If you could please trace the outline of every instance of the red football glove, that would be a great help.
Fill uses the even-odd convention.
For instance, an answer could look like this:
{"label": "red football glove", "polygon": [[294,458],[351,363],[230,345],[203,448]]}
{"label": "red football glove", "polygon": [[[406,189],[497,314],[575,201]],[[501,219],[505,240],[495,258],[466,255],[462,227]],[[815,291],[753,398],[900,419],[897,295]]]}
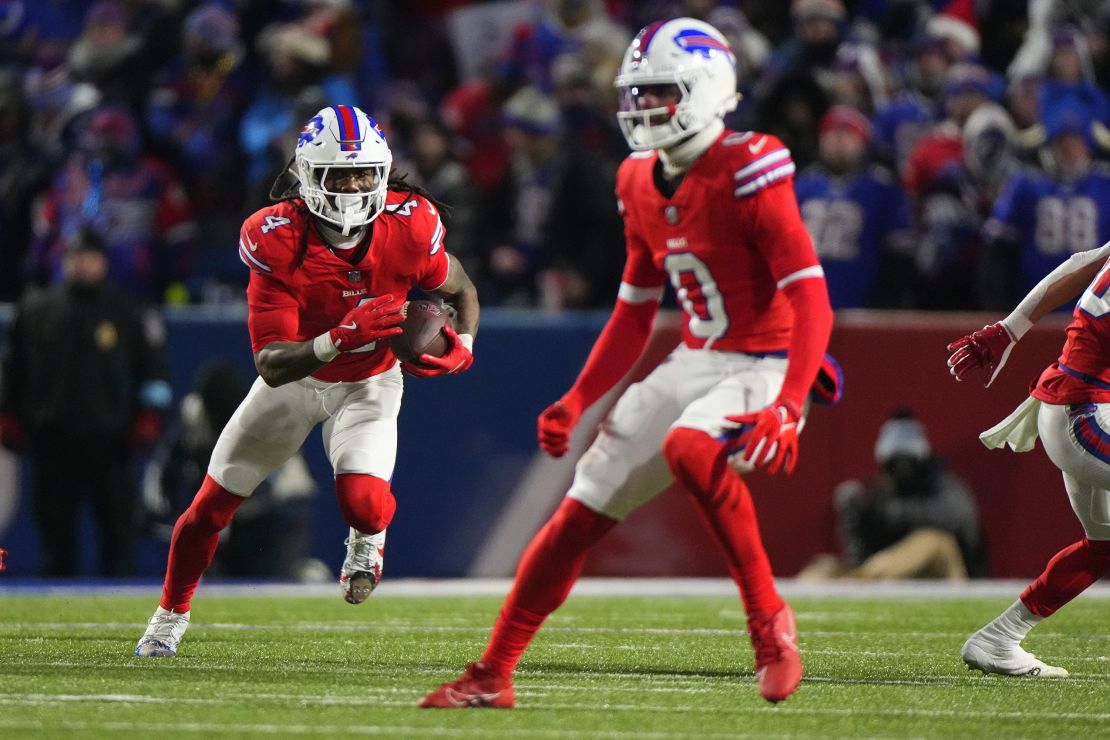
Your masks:
{"label": "red football glove", "polygon": [[745,447],[741,459],[745,465],[756,466],[765,465],[768,474],[776,474],[781,468],[787,476],[793,472],[797,459],[798,435],[802,428],[801,412],[794,403],[786,400],[778,400],[757,412],[725,417],[730,421],[741,425],[741,434],[738,441]]}
{"label": "red football glove", "polygon": [[555,458],[559,458],[565,455],[569,447],[570,435],[577,423],[581,414],[581,409],[576,403],[564,397],[544,410],[538,418],[538,440],[541,447],[546,453]]}
{"label": "red football glove", "polygon": [[9,553],[6,549],[0,547],[0,572],[4,572],[6,569],[6,564],[4,560],[5,556]]}
{"label": "red football glove", "polygon": [[973,375],[982,367],[990,374],[983,387],[989,387],[1004,365],[1016,341],[1003,324],[999,322],[956,340],[946,347],[952,353],[947,363],[951,374],[960,382]]}
{"label": "red football glove", "polygon": [[19,455],[29,449],[28,440],[22,425],[15,413],[8,412],[0,415],[0,445]]}
{"label": "red football glove", "polygon": [[341,322],[328,333],[336,349],[342,352],[350,352],[387,337],[401,333],[401,324],[404,320],[404,298],[397,299],[387,294],[375,298],[350,310]]}
{"label": "red football glove", "polygon": [[429,377],[461,373],[468,369],[472,364],[474,359],[471,351],[462,342],[457,334],[449,325],[445,325],[443,331],[447,336],[450,342],[450,347],[442,357],[438,357],[427,354],[421,354],[418,362],[406,362],[402,363],[403,370],[417,377]]}
{"label": "red football glove", "polygon": [[132,450],[141,451],[147,450],[153,447],[161,436],[162,426],[158,413],[152,408],[144,407],[138,413],[131,425],[128,436],[128,445]]}

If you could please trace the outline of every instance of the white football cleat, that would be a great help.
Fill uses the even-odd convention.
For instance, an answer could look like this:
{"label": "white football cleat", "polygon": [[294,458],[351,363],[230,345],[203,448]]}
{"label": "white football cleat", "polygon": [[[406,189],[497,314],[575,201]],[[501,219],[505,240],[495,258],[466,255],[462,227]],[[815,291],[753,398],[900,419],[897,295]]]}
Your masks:
{"label": "white football cleat", "polygon": [[384,560],[385,530],[371,535],[364,534],[351,527],[350,536],[344,541],[347,548],[347,555],[341,569],[340,584],[344,599],[351,604],[359,604],[366,600],[381,581]]}
{"label": "white football cleat", "polygon": [[174,657],[177,651],[177,647],[189,624],[190,612],[178,613],[166,610],[159,606],[155,611],[149,622],[144,634],[135,647],[135,655],[142,657]]}
{"label": "white football cleat", "polygon": [[978,669],[984,674],[995,673],[1011,676],[1024,676],[1046,678],[1062,678],[1070,675],[1065,668],[1048,665],[1021,647],[1019,643],[989,635],[980,630],[969,637],[962,647],[961,656],[970,669]]}

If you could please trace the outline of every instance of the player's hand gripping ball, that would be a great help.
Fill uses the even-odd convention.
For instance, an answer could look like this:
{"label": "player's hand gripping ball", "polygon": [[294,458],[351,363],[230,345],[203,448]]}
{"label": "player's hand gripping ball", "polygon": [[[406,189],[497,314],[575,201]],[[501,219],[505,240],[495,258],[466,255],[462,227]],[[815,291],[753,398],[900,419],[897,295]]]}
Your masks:
{"label": "player's hand gripping ball", "polygon": [[432,301],[424,300],[413,300],[406,303],[405,318],[401,326],[402,332],[389,338],[390,345],[395,355],[404,363],[411,363],[419,360],[420,355],[427,354],[437,357],[442,356],[449,347],[449,341],[444,329],[448,324],[448,314],[444,308]]}
{"label": "player's hand gripping ball", "polygon": [[391,345],[394,352],[402,362],[402,369],[413,376],[426,377],[460,373],[468,369],[473,362],[473,353],[452,328],[447,312],[435,302],[418,300],[409,302],[405,321],[400,335],[391,338]]}

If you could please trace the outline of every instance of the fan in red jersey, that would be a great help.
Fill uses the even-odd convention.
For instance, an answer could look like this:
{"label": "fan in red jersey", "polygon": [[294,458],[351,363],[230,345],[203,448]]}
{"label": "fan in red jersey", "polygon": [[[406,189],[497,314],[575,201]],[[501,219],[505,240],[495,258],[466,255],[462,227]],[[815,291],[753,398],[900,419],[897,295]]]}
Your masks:
{"label": "fan in red jersey", "polygon": [[[141,656],[173,656],[190,619],[190,600],[234,511],[262,480],[300,448],[309,431],[321,423],[325,450],[333,467],[339,508],[351,529],[339,583],[349,603],[363,602],[381,579],[385,531],[397,506],[390,486],[397,446],[396,422],[402,395],[402,366],[423,377],[461,372],[469,368],[480,313],[476,290],[457,259],[445,252],[443,226],[437,206],[419,190],[389,176],[393,156],[376,122],[354,106],[338,105],[323,109],[305,125],[282,180],[291,175],[291,185],[272,196],[278,202],[249,216],[240,231],[239,256],[251,272],[248,288],[248,324],[259,377],[220,435],[199,493],[175,525],[161,601],[134,653]],[[454,305],[457,312],[448,350],[440,358],[425,354],[400,366],[386,339],[401,331],[406,295],[415,286]]]}
{"label": "fan in red jersey", "polygon": [[1100,248],[1076,253],[1043,278],[1005,319],[952,342],[948,367],[957,380],[984,375],[987,387],[997,377],[1015,344],[1041,318],[1082,291],[1059,359],[1044,370],[1028,398],[1009,417],[979,436],[988,448],[1008,446],[1019,453],[1031,450],[1039,437],[1049,458],[1061,471],[1071,506],[1086,535],[1053,556],[1040,576],[1005,611],[966,640],[960,655],[968,666],[990,674],[1042,677],[1067,677],[1068,670],[1042,662],[1019,645],[1032,628],[1110,572],[1110,305],[1110,303],[1110,242]]}
{"label": "fan in red jersey", "polygon": [[683,343],[652,374],[626,391],[579,462],[568,497],[527,547],[483,657],[456,680],[440,687],[421,702],[424,707],[510,707],[515,702],[511,673],[545,618],[565,600],[591,547],[616,524],[675,480],[681,483],[722,547],[747,611],[760,693],[772,703],[789,697],[803,675],[792,610],[779,596],[760,537],[751,495],[736,469],[794,470],[807,397],[822,364],[833,321],[824,276],[797,207],[792,186],[794,167],[789,151],[773,135],[725,131],[723,115],[737,106],[735,59],[723,36],[711,25],[683,17],[646,27],[631,43],[616,81],[623,103],[618,119],[633,154],[620,166],[617,191],[625,226],[627,258],[616,306],[572,389],[539,416],[539,445],[552,456],[563,456],[582,412],[615,385],[632,366],[645,346],[666,281],[674,287],[684,312]]}

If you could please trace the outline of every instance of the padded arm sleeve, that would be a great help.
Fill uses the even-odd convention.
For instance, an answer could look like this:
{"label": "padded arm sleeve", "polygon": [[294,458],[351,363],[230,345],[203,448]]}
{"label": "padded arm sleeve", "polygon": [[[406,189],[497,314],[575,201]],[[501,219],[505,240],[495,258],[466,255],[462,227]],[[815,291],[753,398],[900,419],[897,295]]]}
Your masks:
{"label": "padded arm sleeve", "polygon": [[796,409],[802,409],[807,393],[813,384],[824,357],[831,332],[833,317],[824,278],[818,274],[817,276],[800,278],[787,283],[782,289],[791,303],[794,313],[794,321],[788,353],[789,361],[779,400],[792,402]]}

